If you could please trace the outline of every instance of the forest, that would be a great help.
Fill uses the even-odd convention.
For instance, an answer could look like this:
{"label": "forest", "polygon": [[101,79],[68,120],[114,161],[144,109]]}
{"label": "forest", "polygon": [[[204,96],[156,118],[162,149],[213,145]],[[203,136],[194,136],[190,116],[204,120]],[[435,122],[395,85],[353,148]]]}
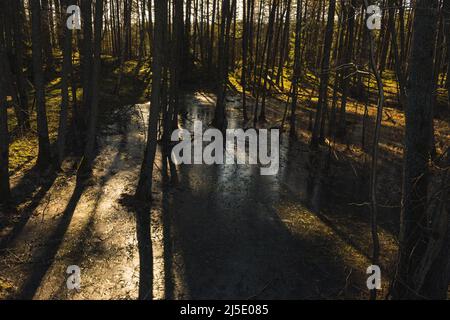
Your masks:
{"label": "forest", "polygon": [[[450,295],[450,0],[1,0],[0,5],[0,300],[23,299],[52,300],[131,299],[154,300],[204,299],[275,300],[446,300]],[[192,150],[193,163],[173,161],[179,143]],[[230,129],[246,135],[237,139],[238,148],[218,141]],[[195,152],[214,139],[215,162]],[[269,158],[278,165],[276,173],[264,174]],[[261,140],[269,142],[271,152],[263,157]],[[220,164],[223,153],[239,160]],[[195,129],[200,120],[203,126],[198,133]],[[182,157],[192,153],[185,149]]]}

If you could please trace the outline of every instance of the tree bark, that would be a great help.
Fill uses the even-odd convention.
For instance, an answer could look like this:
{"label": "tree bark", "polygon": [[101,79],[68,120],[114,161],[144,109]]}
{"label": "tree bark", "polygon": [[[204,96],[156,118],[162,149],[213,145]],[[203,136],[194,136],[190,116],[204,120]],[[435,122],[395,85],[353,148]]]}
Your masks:
{"label": "tree bark", "polygon": [[39,149],[37,161],[37,166],[41,168],[45,168],[49,166],[51,158],[50,144],[49,139],[45,100],[45,89],[42,58],[41,27],[41,9],[39,0],[31,0],[32,26],[32,56],[33,62],[34,84],[36,92],[37,129],[39,145]]}
{"label": "tree bark", "polygon": [[328,15],[325,35],[324,46],[322,57],[320,81],[319,96],[316,114],[312,136],[311,141],[311,146],[314,150],[318,147],[319,143],[319,137],[320,129],[322,121],[322,117],[324,117],[327,106],[327,94],[329,78],[330,53],[332,42],[335,9],[336,5],[336,0],[331,0],[329,4]]}
{"label": "tree bark", "polygon": [[97,123],[99,104],[99,86],[101,63],[101,42],[102,36],[104,0],[96,0],[95,5],[95,14],[94,29],[95,33],[94,38],[94,52],[92,76],[92,100],[89,115],[89,119],[87,135],[87,140],[84,152],[84,156],[80,165],[78,175],[79,178],[89,175],[91,173],[92,163],[94,157]]}
{"label": "tree bark", "polygon": [[437,0],[418,0],[416,4],[413,26],[411,49],[409,60],[408,95],[405,116],[406,120],[405,135],[403,190],[401,221],[399,262],[392,292],[393,299],[414,299],[421,298],[420,285],[415,280],[415,275],[426,248],[428,235],[426,231],[428,226],[426,213],[427,205],[429,168],[428,163],[430,158],[433,90],[433,58],[436,30]]}
{"label": "tree bark", "polygon": [[297,0],[296,22],[295,37],[294,62],[294,66],[292,82],[292,99],[291,103],[290,126],[290,136],[292,137],[296,136],[296,113],[298,94],[298,84],[300,79],[301,65],[301,55],[300,46],[301,42],[302,22],[302,0]]}
{"label": "tree bark", "polygon": [[[63,60],[61,76],[61,91],[62,97],[59,122],[58,133],[57,147],[58,151],[58,166],[60,166],[63,160],[65,153],[67,130],[68,111],[69,99],[69,76],[71,72],[72,64],[72,31],[65,27],[63,33]],[[62,2],[64,13],[70,4],[68,0],[63,0],[63,4]]]}
{"label": "tree bark", "polygon": [[153,51],[152,72],[153,76],[152,81],[152,85],[151,100],[147,141],[138,184],[135,194],[136,198],[143,201],[151,199],[152,182],[153,174],[153,168],[156,151],[159,114],[161,109],[161,90],[163,55],[165,51],[164,46],[164,29],[167,27],[165,23],[167,15],[167,2],[164,0],[154,0],[155,23]]}
{"label": "tree bark", "polygon": [[3,45],[4,41],[3,36],[3,14],[0,12],[0,41],[1,39],[0,48],[0,204],[5,204],[9,201],[10,197],[9,167],[9,141],[8,126],[7,105],[5,88],[7,87],[5,81],[6,80],[4,76],[5,72],[5,66],[4,62],[6,58],[5,49]]}

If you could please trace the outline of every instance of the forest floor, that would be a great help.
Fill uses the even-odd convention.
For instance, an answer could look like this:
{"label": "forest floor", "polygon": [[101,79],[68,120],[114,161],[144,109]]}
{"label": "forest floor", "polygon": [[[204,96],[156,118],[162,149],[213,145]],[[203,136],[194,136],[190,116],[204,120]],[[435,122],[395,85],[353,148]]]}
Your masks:
{"label": "forest floor", "polygon": [[[107,110],[103,115],[92,179],[84,185],[76,185],[75,159],[68,157],[60,172],[44,175],[18,167],[12,177],[13,194],[24,199],[14,211],[0,215],[0,298],[69,299],[132,299],[136,298],[175,299],[185,298],[200,299],[329,299],[368,298],[366,269],[370,265],[371,239],[367,202],[368,152],[360,146],[362,105],[351,100],[348,110],[349,132],[347,140],[334,142],[331,154],[326,146],[314,154],[308,149],[310,118],[313,103],[306,88],[298,115],[298,139],[290,139],[283,134],[280,149],[280,170],[276,176],[261,176],[257,165],[182,165],[170,173],[177,178],[169,183],[164,181],[164,166],[158,151],[156,165],[156,181],[153,191],[153,205],[147,219],[134,212],[143,209],[128,201],[136,188],[145,143],[149,104],[127,104]],[[401,175],[403,113],[388,107],[383,121],[379,183],[380,211],[379,225],[383,287],[381,295],[387,294],[396,256]],[[198,118],[208,125],[214,113],[215,95],[203,90],[189,90],[185,95],[180,126],[192,130],[193,121]],[[246,127],[241,121],[241,96],[232,92],[226,99],[230,127]],[[268,122],[265,127],[279,126],[283,116],[284,102],[269,98],[267,105]],[[438,153],[449,144],[448,116],[435,121]],[[81,290],[67,290],[68,265],[78,265],[81,269]],[[369,123],[373,123],[374,107],[372,102],[369,111]],[[368,125],[368,142],[373,127]]]}
{"label": "forest floor", "polygon": [[[151,288],[153,298],[233,298],[240,299],[263,298],[309,299],[330,298],[363,298],[367,296],[365,269],[370,265],[370,232],[367,213],[340,210],[337,197],[331,194],[322,175],[311,176],[308,168],[308,147],[299,141],[282,140],[280,170],[277,176],[261,176],[257,165],[181,166],[177,168],[177,182],[168,189],[161,182],[161,158],[157,163],[158,182],[153,191],[154,201],[150,221],[139,221],[125,200],[135,189],[143,152],[149,104],[126,106],[115,110],[101,130],[98,155],[95,162],[93,178],[87,185],[77,186],[73,161],[67,160],[62,171],[37,191],[17,222],[2,231],[0,270],[0,297],[46,299],[115,299],[138,298],[139,286]],[[199,119],[206,123],[211,121],[215,104],[214,95],[204,92],[187,93],[181,126],[192,130],[192,120]],[[395,239],[389,231],[381,228],[383,265],[390,265],[395,252]],[[66,267],[77,264],[81,269],[81,291],[71,291],[66,288]],[[238,127],[241,112],[239,96],[230,96],[227,100],[231,127]],[[140,260],[153,262],[153,277],[140,275]],[[280,121],[280,115],[268,104],[268,115],[272,122]],[[13,188],[21,184],[28,177],[13,176]],[[152,250],[141,250],[151,243]],[[144,284],[144,280],[151,281],[152,285]],[[141,254],[152,255],[150,259]]]}

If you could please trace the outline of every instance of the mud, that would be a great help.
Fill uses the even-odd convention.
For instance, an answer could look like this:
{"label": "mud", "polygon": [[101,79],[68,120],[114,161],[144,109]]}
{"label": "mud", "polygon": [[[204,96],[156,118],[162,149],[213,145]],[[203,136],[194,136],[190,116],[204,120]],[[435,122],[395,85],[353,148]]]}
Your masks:
{"label": "mud", "polygon": [[[335,205],[330,182],[302,142],[282,137],[279,174],[272,176],[261,176],[258,165],[179,165],[172,173],[172,183],[163,183],[164,164],[158,151],[152,207],[147,216],[137,215],[124,202],[135,191],[144,147],[149,104],[122,107],[111,115],[109,125],[103,127],[99,139],[99,149],[94,168],[93,179],[87,185],[77,185],[70,161],[64,165],[66,169],[56,177],[21,228],[11,237],[14,228],[2,228],[0,252],[0,298],[49,299],[134,299],[138,298],[171,299],[277,299],[362,298],[367,296],[365,271],[370,264],[370,234],[368,214],[363,208],[347,212],[345,204]],[[214,113],[214,96],[203,91],[186,94],[179,125],[190,130],[196,118],[210,124]],[[231,96],[227,99],[228,125],[232,128],[242,127],[239,97]],[[394,254],[395,240],[390,231],[381,227],[382,260],[387,266]],[[81,290],[67,290],[66,267],[77,264],[81,269]],[[269,107],[267,111],[270,122],[266,127],[279,125],[282,115]],[[330,212],[331,206],[325,199],[340,211]],[[21,177],[13,179],[19,185]]]}

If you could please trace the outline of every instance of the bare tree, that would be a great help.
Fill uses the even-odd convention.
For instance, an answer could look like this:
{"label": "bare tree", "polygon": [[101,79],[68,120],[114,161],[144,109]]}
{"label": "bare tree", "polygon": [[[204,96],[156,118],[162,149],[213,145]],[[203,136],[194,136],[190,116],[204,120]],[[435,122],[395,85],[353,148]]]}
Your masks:
{"label": "bare tree", "polygon": [[296,112],[298,96],[298,86],[300,78],[301,66],[301,54],[300,47],[301,43],[302,23],[302,0],[297,0],[296,19],[295,38],[294,61],[294,67],[292,81],[292,94],[291,103],[290,126],[290,134],[293,138],[296,134]]}
{"label": "bare tree", "polygon": [[[60,113],[58,133],[57,147],[58,151],[58,165],[60,165],[64,157],[66,141],[67,131],[68,110],[69,100],[69,76],[71,72],[72,64],[72,30],[64,27],[63,36],[64,39],[63,44],[63,62],[61,74],[61,88],[62,99]],[[70,4],[69,0],[63,0],[62,2],[64,13]]]}
{"label": "bare tree", "polygon": [[45,102],[45,89],[42,58],[41,27],[41,9],[39,0],[31,0],[32,34],[32,52],[33,64],[34,82],[36,98],[37,126],[39,146],[39,150],[37,162],[38,167],[45,168],[49,166],[51,158],[51,154]]}
{"label": "bare tree", "polygon": [[319,134],[321,129],[322,119],[325,115],[327,107],[328,84],[329,80],[330,57],[330,53],[332,42],[335,9],[336,5],[336,0],[331,0],[329,4],[328,13],[327,23],[326,27],[324,45],[322,57],[320,80],[319,97],[318,101],[316,114],[312,136],[311,141],[311,148],[317,148],[319,143]]}
{"label": "bare tree", "polygon": [[6,58],[5,49],[3,45],[4,41],[3,36],[3,13],[0,13],[0,196],[0,204],[6,203],[10,197],[9,167],[9,141],[8,126],[7,103],[5,90],[6,86],[4,74],[5,74],[5,67],[4,62]]}
{"label": "bare tree", "polygon": [[433,56],[435,41],[437,14],[437,0],[418,0],[416,4],[413,25],[413,31],[410,58],[409,56],[408,92],[407,107],[405,113],[406,120],[402,209],[401,213],[400,254],[396,277],[393,287],[392,296],[398,299],[421,298],[421,288],[423,284],[419,281],[417,272],[424,254],[428,240],[430,236],[427,232],[428,221],[427,216],[427,203],[429,172],[428,163],[430,158],[431,140],[433,82]]}
{"label": "bare tree", "polygon": [[78,177],[83,177],[87,174],[90,174],[92,163],[94,156],[96,136],[97,122],[99,105],[100,83],[101,55],[101,46],[103,22],[103,18],[104,0],[96,0],[95,4],[94,35],[94,51],[92,77],[92,100],[89,115],[89,119],[87,136],[87,140],[82,161],[79,168],[79,173]]}
{"label": "bare tree", "polygon": [[143,200],[147,200],[151,198],[151,194],[153,173],[153,168],[156,151],[157,142],[158,122],[161,106],[161,88],[164,47],[164,30],[166,27],[165,23],[167,15],[167,2],[164,0],[154,0],[155,24],[154,33],[153,54],[152,69],[153,73],[152,84],[151,100],[147,141],[138,184],[135,194],[136,198]]}

